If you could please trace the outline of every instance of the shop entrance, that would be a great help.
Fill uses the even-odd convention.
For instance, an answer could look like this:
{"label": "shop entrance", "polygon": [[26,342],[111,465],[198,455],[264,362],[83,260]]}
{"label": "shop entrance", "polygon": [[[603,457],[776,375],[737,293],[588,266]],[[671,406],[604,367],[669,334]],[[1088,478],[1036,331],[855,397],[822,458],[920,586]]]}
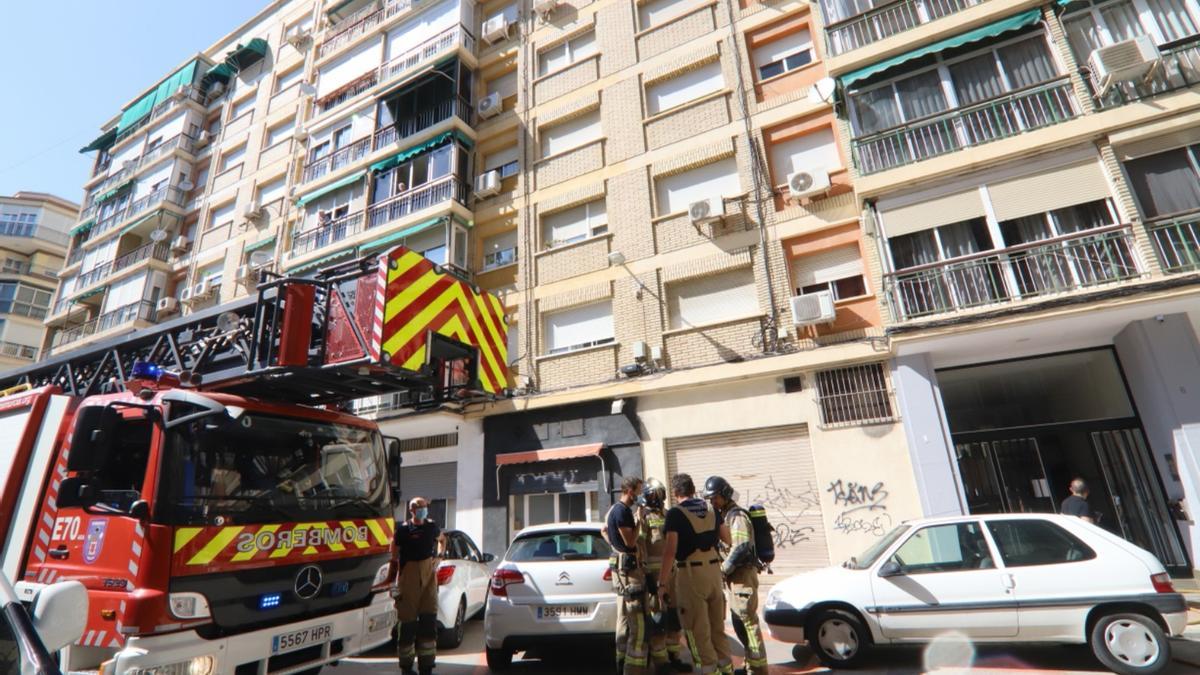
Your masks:
{"label": "shop entrance", "polygon": [[1099,525],[1154,553],[1172,573],[1187,574],[1191,567],[1169,508],[1159,473],[1146,442],[1113,350],[1105,348],[939,371],[938,377],[970,513],[1057,512],[1072,479],[1082,477],[1090,487],[1089,505],[1098,518]]}

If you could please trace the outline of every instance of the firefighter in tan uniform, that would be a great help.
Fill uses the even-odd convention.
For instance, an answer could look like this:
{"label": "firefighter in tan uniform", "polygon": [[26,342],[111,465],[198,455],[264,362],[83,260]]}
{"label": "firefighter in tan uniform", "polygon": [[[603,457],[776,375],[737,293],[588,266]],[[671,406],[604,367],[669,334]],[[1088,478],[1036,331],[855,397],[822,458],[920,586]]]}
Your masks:
{"label": "firefighter in tan uniform", "polygon": [[647,614],[651,619],[648,624],[650,653],[658,675],[671,672],[692,672],[691,666],[681,661],[681,628],[673,597],[668,594],[669,603],[664,605],[659,602],[657,592],[663,564],[663,551],[665,544],[665,506],[666,490],[662,483],[650,477],[644,485],[635,518],[637,529],[639,556],[644,563],[647,594]]}
{"label": "firefighter in tan uniform", "polygon": [[663,556],[664,560],[675,560],[675,566],[663,565],[658,592],[660,602],[666,602],[669,588],[676,599],[680,616],[694,664],[702,674],[717,673],[732,674],[731,650],[724,632],[726,606],[718,556],[719,524],[715,512],[702,500],[696,498],[694,483],[688,474],[677,474],[671,478],[671,493],[678,504],[668,511],[665,524],[666,535]]}
{"label": "firefighter in tan uniform", "polygon": [[[398,577],[395,603],[399,625],[397,649],[400,670],[403,675],[431,675],[436,657],[437,567],[444,548],[444,539],[437,524],[428,518],[428,503],[424,498],[416,497],[409,502],[409,520],[398,526],[395,534],[398,557]],[[417,664],[417,670],[413,670],[414,657]]]}
{"label": "firefighter in tan uniform", "polygon": [[614,551],[610,561],[614,591],[618,595],[617,620],[615,629],[616,669],[617,675],[643,675],[649,672],[645,602],[646,585],[643,566],[639,559],[636,525],[632,508],[642,488],[643,481],[635,476],[623,479],[621,496],[608,512],[602,534]]}
{"label": "firefighter in tan uniform", "polygon": [[754,532],[749,512],[739,506],[733,499],[733,487],[721,476],[712,476],[705,482],[704,495],[712,504],[722,522],[720,549],[722,557],[721,573],[728,591],[728,601],[735,625],[741,627],[737,632],[743,642],[746,666],[744,673],[751,675],[767,675],[769,669],[758,611],[759,564],[754,545]]}

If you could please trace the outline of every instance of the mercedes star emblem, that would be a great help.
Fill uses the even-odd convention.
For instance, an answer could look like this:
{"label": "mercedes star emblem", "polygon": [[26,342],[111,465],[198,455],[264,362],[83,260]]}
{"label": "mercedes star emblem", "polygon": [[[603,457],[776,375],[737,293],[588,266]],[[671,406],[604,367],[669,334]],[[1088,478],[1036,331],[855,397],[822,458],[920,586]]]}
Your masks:
{"label": "mercedes star emblem", "polygon": [[309,565],[301,569],[296,577],[294,585],[294,591],[297,596],[302,599],[307,600],[314,598],[319,592],[322,584],[322,574],[319,568],[314,565]]}
{"label": "mercedes star emblem", "polygon": [[556,585],[573,585],[570,575],[565,570],[559,574]]}

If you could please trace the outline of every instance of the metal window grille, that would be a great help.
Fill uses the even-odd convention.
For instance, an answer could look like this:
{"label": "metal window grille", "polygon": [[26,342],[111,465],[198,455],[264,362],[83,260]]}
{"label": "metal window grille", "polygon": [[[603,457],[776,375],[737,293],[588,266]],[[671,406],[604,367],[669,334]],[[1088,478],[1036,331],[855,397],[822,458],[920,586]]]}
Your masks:
{"label": "metal window grille", "polygon": [[817,398],[821,419],[821,427],[847,426],[887,422],[896,420],[886,377],[882,362],[816,372]]}
{"label": "metal window grille", "polygon": [[405,452],[443,447],[454,446],[458,445],[458,432],[457,432],[405,439],[401,439],[399,443],[399,448],[401,452]]}

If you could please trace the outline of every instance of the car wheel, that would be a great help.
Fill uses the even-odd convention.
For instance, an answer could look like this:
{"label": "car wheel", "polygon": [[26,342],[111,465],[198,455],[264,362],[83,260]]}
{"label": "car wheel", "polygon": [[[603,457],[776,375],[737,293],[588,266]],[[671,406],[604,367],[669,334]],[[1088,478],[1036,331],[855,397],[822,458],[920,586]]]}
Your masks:
{"label": "car wheel", "polygon": [[854,614],[844,610],[831,608],[819,611],[808,626],[807,635],[810,647],[822,664],[831,668],[853,668],[859,664],[869,645],[869,633],[862,621]]}
{"label": "car wheel", "polygon": [[1143,614],[1122,614],[1104,615],[1093,628],[1090,637],[1090,645],[1096,658],[1108,668],[1117,673],[1143,675],[1160,672],[1170,663],[1170,643],[1162,628],[1152,619]]}
{"label": "car wheel", "polygon": [[438,649],[451,649],[459,647],[463,641],[465,632],[466,610],[466,602],[465,597],[460,600],[456,614],[454,626],[439,631],[438,642]]}
{"label": "car wheel", "polygon": [[513,652],[505,649],[498,649],[486,648],[486,662],[489,670],[496,671],[501,671],[506,670],[511,666],[513,658]]}

